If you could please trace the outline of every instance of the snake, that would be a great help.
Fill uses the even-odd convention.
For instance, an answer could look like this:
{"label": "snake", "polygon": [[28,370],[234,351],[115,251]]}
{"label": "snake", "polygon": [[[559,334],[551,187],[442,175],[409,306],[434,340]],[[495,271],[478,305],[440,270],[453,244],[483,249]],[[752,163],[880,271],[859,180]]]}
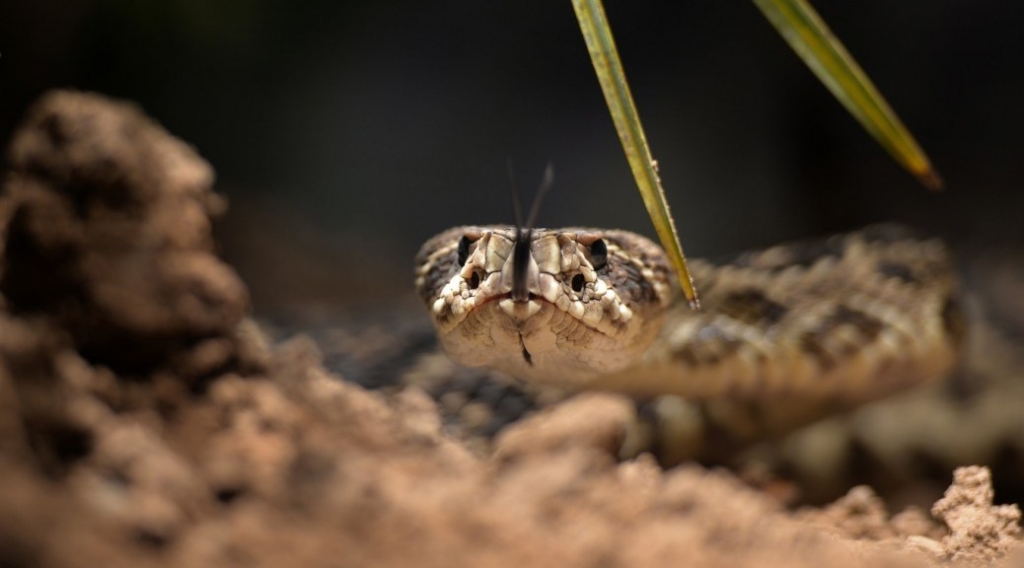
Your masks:
{"label": "snake", "polygon": [[683,298],[664,250],[646,237],[629,231],[590,228],[528,229],[516,226],[463,226],[446,230],[426,241],[415,258],[415,289],[429,314],[444,353],[459,365],[496,371],[528,384],[578,391],[589,390],[617,391],[642,400],[675,400],[700,417],[702,437],[711,432],[717,440],[700,444],[704,452],[785,433],[804,424],[951,375],[963,353],[966,323],[960,288],[949,250],[940,240],[921,238],[903,225],[882,224],[822,239],[786,243],[717,262],[696,259],[689,262],[694,283],[701,294],[702,308],[694,311]]}

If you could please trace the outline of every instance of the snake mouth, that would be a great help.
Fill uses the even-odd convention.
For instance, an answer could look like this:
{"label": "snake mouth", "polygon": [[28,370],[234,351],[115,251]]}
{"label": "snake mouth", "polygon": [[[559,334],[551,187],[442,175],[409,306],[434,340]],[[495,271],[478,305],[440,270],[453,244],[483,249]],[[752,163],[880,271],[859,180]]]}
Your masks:
{"label": "snake mouth", "polygon": [[513,292],[505,292],[497,294],[490,295],[474,306],[470,312],[478,310],[494,302],[500,302],[504,300],[512,300],[513,305],[527,305],[533,302],[541,304],[546,304],[557,308],[556,304],[546,299],[543,296],[530,292],[525,300],[516,300],[513,296]]}
{"label": "snake mouth", "polygon": [[[505,292],[488,297],[468,311],[467,315],[483,308],[492,303],[497,302],[497,311],[517,324],[519,339],[525,360],[530,363],[532,358],[524,343],[523,326],[545,307],[549,307],[556,312],[570,318],[590,332],[609,338],[615,335],[608,330],[588,322],[580,315],[574,314],[572,310],[559,307],[557,303],[550,301],[538,294],[530,293],[527,301],[516,301],[511,292]],[[509,299],[509,303],[503,303]]]}

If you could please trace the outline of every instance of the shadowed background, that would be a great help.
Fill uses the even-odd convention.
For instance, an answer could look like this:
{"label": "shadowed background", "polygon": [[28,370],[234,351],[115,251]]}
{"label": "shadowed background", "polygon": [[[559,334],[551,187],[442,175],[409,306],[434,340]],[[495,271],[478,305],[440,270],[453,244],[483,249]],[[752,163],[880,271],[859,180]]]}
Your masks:
{"label": "shadowed background", "polygon": [[[259,0],[140,2],[132,0],[37,0],[0,6],[0,133],[6,141],[29,102],[50,87],[74,87],[134,100],[173,133],[193,144],[218,169],[218,189],[230,197],[232,208],[219,229],[224,253],[251,285],[257,310],[274,311],[303,305],[368,306],[411,297],[411,258],[423,240],[450,225],[512,221],[505,161],[512,159],[520,190],[528,204],[547,161],[555,165],[556,184],[540,216],[540,224],[612,226],[653,234],[612,127],[569,2],[350,2]],[[885,220],[899,220],[970,247],[1000,248],[1024,245],[1024,141],[1024,6],[937,0],[814,3],[917,137],[948,184],[940,195],[917,186],[838,105],[748,1],[639,3],[613,0],[606,5],[625,65],[688,255],[711,256]]]}

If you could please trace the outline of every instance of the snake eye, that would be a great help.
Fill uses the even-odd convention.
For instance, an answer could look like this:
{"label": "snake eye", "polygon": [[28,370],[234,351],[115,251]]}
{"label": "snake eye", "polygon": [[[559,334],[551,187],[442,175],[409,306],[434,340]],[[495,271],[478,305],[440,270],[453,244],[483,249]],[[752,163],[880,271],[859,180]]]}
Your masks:
{"label": "snake eye", "polygon": [[605,267],[607,262],[607,246],[603,239],[597,239],[590,245],[591,263],[595,270],[599,270]]}
{"label": "snake eye", "polygon": [[573,291],[578,293],[582,291],[585,283],[584,278],[582,274],[576,274],[571,281],[571,286]]}
{"label": "snake eye", "polygon": [[478,270],[474,270],[468,282],[468,285],[471,290],[474,290],[478,288],[481,282],[480,272]]}
{"label": "snake eye", "polygon": [[468,258],[471,241],[468,237],[464,235],[459,240],[457,252],[457,258],[459,266],[464,266]]}

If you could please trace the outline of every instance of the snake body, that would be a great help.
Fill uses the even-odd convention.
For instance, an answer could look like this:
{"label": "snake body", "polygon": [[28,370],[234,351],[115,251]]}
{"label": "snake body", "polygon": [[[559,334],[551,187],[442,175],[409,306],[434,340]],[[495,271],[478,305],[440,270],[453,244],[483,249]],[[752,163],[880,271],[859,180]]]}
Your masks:
{"label": "snake body", "polygon": [[819,241],[788,244],[746,254],[720,264],[697,260],[690,264],[704,307],[696,313],[677,297],[677,286],[662,249],[646,238],[626,231],[576,228],[526,231],[507,226],[457,227],[426,241],[416,258],[416,290],[429,311],[444,351],[459,364],[498,370],[529,383],[624,392],[647,400],[671,394],[703,405],[731,430],[783,431],[833,411],[847,409],[947,375],[956,367],[965,333],[957,281],[946,249],[940,241],[919,239],[898,225],[881,225]]}

